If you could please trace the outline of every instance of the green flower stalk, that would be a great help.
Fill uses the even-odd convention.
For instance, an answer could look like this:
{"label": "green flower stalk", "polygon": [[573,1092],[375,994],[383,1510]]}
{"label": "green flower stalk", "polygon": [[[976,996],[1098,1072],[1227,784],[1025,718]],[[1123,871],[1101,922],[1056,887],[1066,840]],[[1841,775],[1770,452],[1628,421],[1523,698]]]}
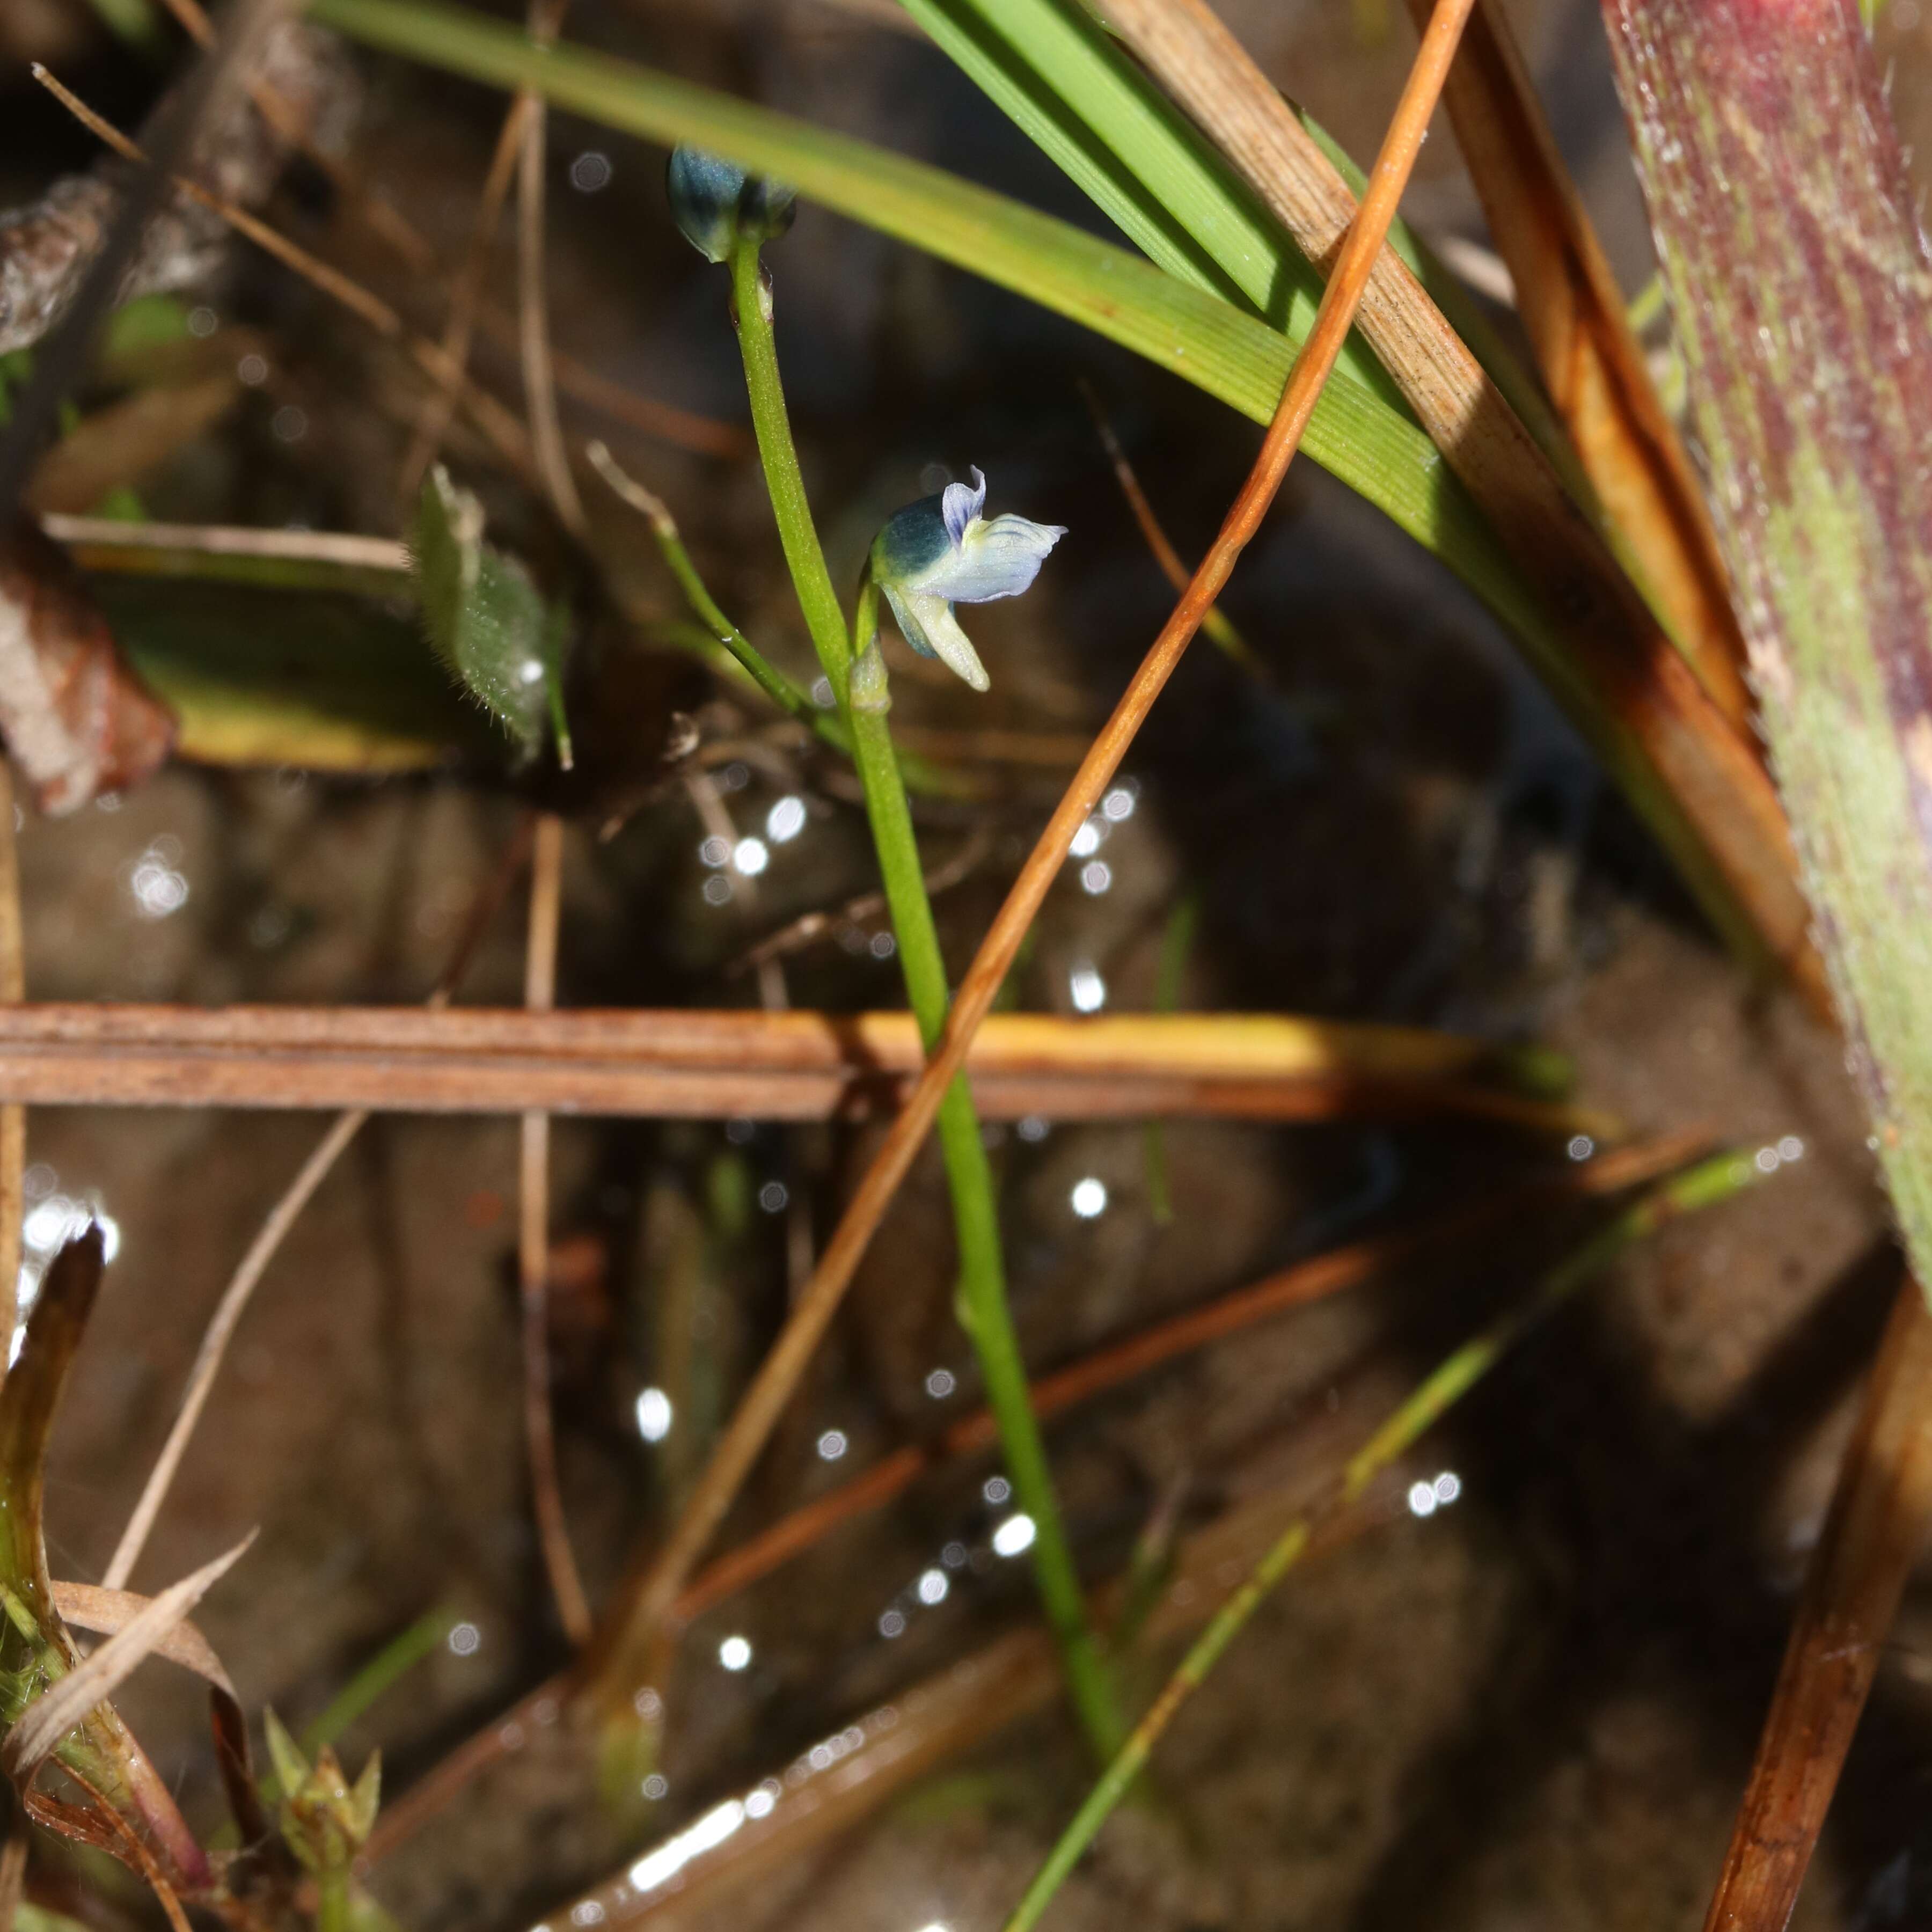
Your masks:
{"label": "green flower stalk", "polygon": [[[902,774],[886,721],[890,698],[876,634],[878,596],[884,590],[915,646],[940,656],[976,688],[985,688],[985,672],[952,615],[952,602],[1018,594],[1060,532],[1012,517],[983,523],[983,479],[899,513],[873,547],[853,634],[829,574],[804,487],[776,361],[770,281],[759,253],[771,229],[772,196],[730,167],[679,151],[669,172],[681,229],[707,256],[728,226],[734,310],[758,447],[781,540],[802,612],[853,747],[891,914],[908,995],[928,1052],[943,1032],[950,997]],[[1111,1682],[1090,1624],[1059,1513],[1007,1304],[994,1182],[968,1087],[963,1076],[954,1082],[939,1113],[938,1131],[952,1201],[959,1261],[958,1312],[978,1354],[1016,1502],[1035,1525],[1033,1562],[1043,1606],[1060,1651],[1072,1702],[1096,1754],[1104,1762],[1124,1736]]]}

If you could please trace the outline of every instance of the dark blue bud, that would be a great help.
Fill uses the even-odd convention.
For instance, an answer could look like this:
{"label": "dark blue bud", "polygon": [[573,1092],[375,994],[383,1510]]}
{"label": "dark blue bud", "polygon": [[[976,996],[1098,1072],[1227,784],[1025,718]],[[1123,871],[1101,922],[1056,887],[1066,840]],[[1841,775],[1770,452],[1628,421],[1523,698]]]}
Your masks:
{"label": "dark blue bud", "polygon": [[668,190],[675,220],[685,237],[711,262],[722,264],[741,238],[759,245],[787,232],[795,214],[795,190],[760,177],[751,176],[736,164],[697,148],[680,145],[672,151],[667,172]]}

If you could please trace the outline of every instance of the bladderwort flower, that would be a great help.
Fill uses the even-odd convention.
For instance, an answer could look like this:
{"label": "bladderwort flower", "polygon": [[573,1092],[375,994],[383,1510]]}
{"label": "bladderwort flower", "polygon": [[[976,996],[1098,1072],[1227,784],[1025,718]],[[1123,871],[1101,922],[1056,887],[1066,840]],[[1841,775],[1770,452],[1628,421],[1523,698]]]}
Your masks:
{"label": "bladderwort flower", "polygon": [[970,484],[956,483],[897,512],[880,531],[868,560],[873,580],[886,596],[905,640],[920,654],[940,660],[976,692],[988,689],[990,681],[975,650],[958,623],[952,607],[958,603],[980,603],[1020,595],[1031,586],[1045,558],[1065,532],[1064,526],[1040,524],[1010,512],[987,521],[982,514],[987,490],[983,474],[975,466]]}
{"label": "bladderwort flower", "polygon": [[735,164],[698,148],[681,145],[673,150],[668,165],[667,187],[674,219],[686,238],[713,264],[724,263],[740,239],[749,239],[759,246],[784,234],[791,225],[796,213],[794,189],[748,173]]}

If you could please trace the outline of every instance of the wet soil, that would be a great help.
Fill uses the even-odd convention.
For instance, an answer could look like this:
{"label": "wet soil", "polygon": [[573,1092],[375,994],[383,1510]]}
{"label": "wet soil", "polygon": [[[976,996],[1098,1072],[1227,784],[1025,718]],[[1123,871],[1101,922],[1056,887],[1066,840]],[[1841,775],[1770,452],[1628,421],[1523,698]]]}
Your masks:
{"label": "wet soil", "polygon": [[[1561,1316],[1472,1397],[1428,1446],[1454,1506],[1403,1516],[1300,1575],[1258,1617],[1163,1744],[1149,1802],[1113,1824],[1055,1908],[1072,1932],[1132,1916],[1148,1928],[1690,1927],[1700,1922],[1861,1373],[1897,1280],[1862,1130],[1833,1036],[1784,996],[1753,986],[1702,929],[1625,810],[1483,613],[1370,509],[1300,468],[1231,593],[1228,610],[1266,660],[1266,686],[1198,646],[1131,765],[1131,807],[1100,852],[1105,888],[1054,891],[1016,992],[1024,1006],[1150,1004],[1162,923],[1178,896],[1203,909],[1185,1004],[1380,1018],[1559,1045],[1576,1057],[1582,1097],[1645,1129],[1706,1126],[1752,1148],[1784,1149],[1775,1179],[1746,1201],[1678,1226]],[[251,1310],[136,1581],[158,1586],[260,1526],[246,1562],[199,1617],[250,1703],[310,1718],[360,1664],[422,1612],[446,1608],[460,1626],[345,1742],[351,1764],[380,1746],[392,1792],[564,1659],[530,1528],[517,1398],[512,1123],[385,1119],[370,1126],[294,1232]],[[1178,386],[1020,304],[808,208],[776,259],[782,346],[805,452],[842,581],[884,514],[934,466],[978,462],[1000,506],[1072,526],[1038,591],[977,615],[994,690],[972,705],[895,658],[898,722],[1077,732],[1100,716],[1164,611],[1074,386],[1096,386],[1185,554],[1211,534],[1254,434]],[[406,1000],[421,998],[516,820],[500,789],[455,778],[384,784],[178,770],[61,823],[28,819],[20,834],[33,996],[53,999]],[[539,1744],[478,1782],[374,1875],[375,1892],[406,1925],[437,1929],[568,1922],[554,1907],[855,1712],[1027,1614],[1018,1566],[961,1569],[944,1601],[908,1594],[950,1545],[985,1544],[989,1462],[948,1472],[707,1615],[686,1639],[648,1815],[602,1809],[579,1738]],[[566,1500],[593,1598],[662,1520],[783,1312],[796,1246],[829,1227],[867,1139],[863,1132],[570,1121],[558,1124],[554,1220],[571,1285],[556,1311],[557,1411]],[[1174,1218],[1156,1220],[1138,1127],[1071,1127],[994,1135],[1016,1308],[1030,1362],[1044,1368],[1283,1262],[1562,1158],[1519,1136],[1359,1124],[1292,1129],[1177,1124],[1166,1130]],[[112,1217],[118,1251],[70,1397],[48,1499],[57,1574],[98,1576],[172,1414],[202,1324],[261,1217],[322,1130],[303,1117],[36,1110],[30,1207],[44,1236],[67,1202]],[[1132,1385],[1054,1427],[1056,1472],[1083,1562],[1108,1574],[1180,1476],[1183,1516],[1208,1516],[1262,1448],[1364,1366],[1411,1382],[1562,1241],[1562,1228],[1523,1230],[1265,1326]],[[872,878],[836,773],[716,709],[705,714],[726,810],[754,831],[781,796],[809,807],[767,872],[713,904],[681,790],[651,796],[602,842],[575,828],[567,862],[560,1000],[566,1004],[749,1003],[728,962],[796,912],[843,902]],[[958,1760],[890,1810],[678,1924],[805,1932],[991,1932],[1066,1815],[1084,1776],[1068,1726],[1037,1714]],[[1070,215],[1071,191],[933,56],[904,35],[818,5],[704,10],[583,5],[583,37],[923,153]],[[614,379],[734,420],[741,412],[721,289],[669,232],[657,158],[560,117],[553,131],[554,298],[562,345]],[[951,1308],[943,1186],[930,1162],[914,1176],[728,1541],[974,1400],[976,1379]],[[303,396],[310,428],[280,442],[247,405],[212,446],[153,481],[157,515],[298,516],[327,526],[392,528],[387,485],[406,425],[358,398],[382,390],[381,368],[310,299],[255,263],[211,295],[230,316],[274,332],[279,406]],[[1932,1598],[1909,1603],[1799,1915],[1807,1929],[1924,1923],[1932,1912]],[[586,421],[673,502],[722,601],[777,657],[808,658],[754,475]],[[374,67],[364,163],[440,241],[464,232],[495,104],[476,90]],[[1340,8],[1234,11],[1270,68],[1360,154],[1371,146],[1406,62],[1408,28]],[[1621,269],[1646,273],[1638,209],[1587,10],[1526,17],[1540,72]],[[994,832],[991,857],[940,903],[956,969],[1054,794],[1052,768],[1017,766],[970,814],[932,808],[922,831],[934,854],[956,850],[971,818]],[[198,1698],[150,1672],[127,1694],[130,1716],[201,1822],[219,1815]],[[860,922],[787,966],[794,1004],[850,1008],[897,1004],[897,968]],[[521,984],[520,903],[498,920],[463,997],[511,1004]],[[1430,225],[1478,232],[1446,138],[1432,148],[1414,211]],[[323,200],[290,213],[398,299],[421,301]],[[635,544],[637,597],[668,614],[673,594]],[[673,1429],[642,1439],[639,1396],[673,1395]],[[568,186],[572,162],[603,154],[608,185]],[[1076,1184],[1097,1180],[1104,1211],[1073,1207]],[[720,1659],[727,1636],[748,1643],[750,1666]]]}

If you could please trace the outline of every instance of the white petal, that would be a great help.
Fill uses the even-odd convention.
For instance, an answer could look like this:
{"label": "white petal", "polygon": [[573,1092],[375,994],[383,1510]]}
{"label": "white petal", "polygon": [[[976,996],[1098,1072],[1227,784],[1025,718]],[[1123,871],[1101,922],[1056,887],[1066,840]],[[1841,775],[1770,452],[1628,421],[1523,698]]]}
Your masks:
{"label": "white petal", "polygon": [[970,525],[980,516],[987,493],[984,474],[974,465],[970,472],[974,481],[970,486],[957,483],[949,484],[943,493],[942,512],[948,535],[955,549],[959,546]]}
{"label": "white petal", "polygon": [[904,592],[888,585],[885,592],[903,636],[917,652],[941,661],[973,689],[984,692],[991,682],[974,649],[959,626],[950,603],[940,597]]}
{"label": "white petal", "polygon": [[920,576],[920,593],[942,596],[952,602],[982,602],[1022,594],[1033,584],[1043,560],[1064,532],[1064,526],[1041,525],[1010,513],[988,522],[976,520],[968,527],[958,550]]}

